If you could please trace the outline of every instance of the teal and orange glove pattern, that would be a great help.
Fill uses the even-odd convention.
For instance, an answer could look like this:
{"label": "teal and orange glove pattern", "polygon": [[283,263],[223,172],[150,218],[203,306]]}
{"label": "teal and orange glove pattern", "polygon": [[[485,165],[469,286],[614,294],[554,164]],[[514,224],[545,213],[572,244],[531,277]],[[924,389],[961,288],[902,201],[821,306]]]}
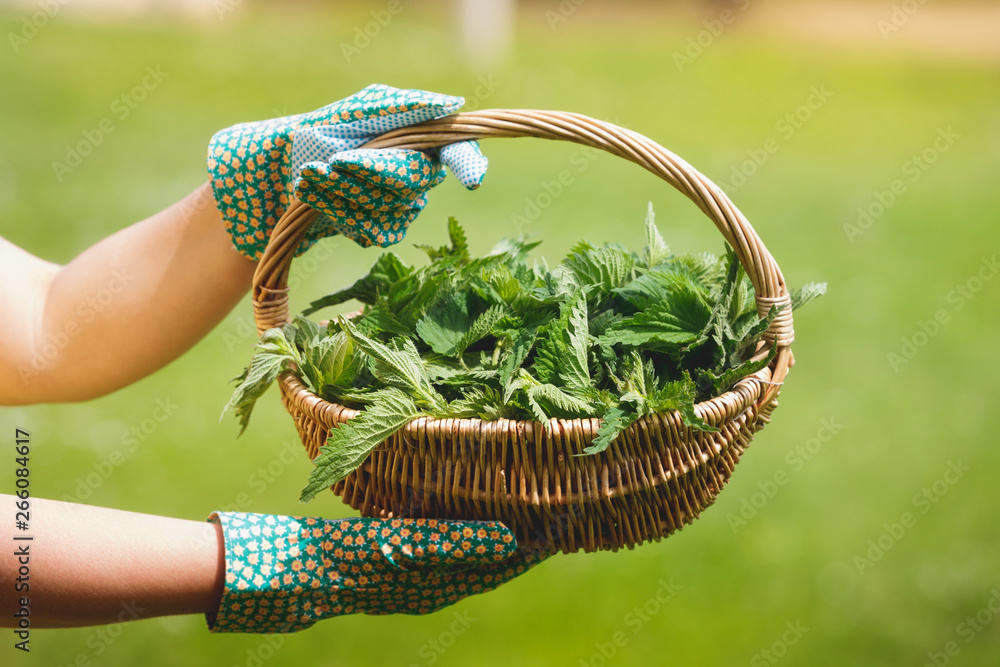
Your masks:
{"label": "teal and orange glove pattern", "polygon": [[409,224],[426,204],[426,192],[444,179],[443,165],[449,166],[466,188],[475,189],[482,181],[488,163],[475,142],[460,142],[427,152],[394,149],[378,150],[357,149],[387,131],[454,113],[464,104],[464,98],[374,84],[351,96],[309,113],[236,125],[216,133],[209,143],[208,170],[216,202],[237,250],[253,259],[259,259],[274,227],[295,194],[324,214],[310,228],[300,253],[324,236],[340,233],[363,245],[390,245],[403,239]]}
{"label": "teal and orange glove pattern", "polygon": [[217,613],[206,615],[211,632],[282,633],[300,631],[325,618],[348,614],[427,614],[448,606],[471,594],[487,592],[518,576],[546,558],[550,553],[518,549],[513,535],[502,523],[421,519],[376,519],[356,518],[333,520],[233,512],[216,512],[208,520],[221,525],[224,537],[226,568],[223,596]]}

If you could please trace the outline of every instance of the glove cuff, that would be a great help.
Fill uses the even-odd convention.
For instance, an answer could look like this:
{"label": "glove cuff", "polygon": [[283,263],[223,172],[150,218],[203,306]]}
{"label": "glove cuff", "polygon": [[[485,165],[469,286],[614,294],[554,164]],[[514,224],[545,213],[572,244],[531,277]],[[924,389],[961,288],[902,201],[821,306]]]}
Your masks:
{"label": "glove cuff", "polygon": [[220,524],[223,530],[226,568],[223,595],[217,612],[205,614],[211,632],[288,633],[305,629],[328,614],[328,605],[314,602],[313,589],[319,588],[323,573],[332,564],[325,558],[322,546],[324,531],[320,522],[316,519],[235,512],[215,512],[207,520]]}
{"label": "glove cuff", "polygon": [[215,134],[208,145],[207,168],[216,203],[235,248],[243,255],[256,260],[260,258],[275,225],[289,204],[290,151],[293,116],[272,120],[234,125]]}

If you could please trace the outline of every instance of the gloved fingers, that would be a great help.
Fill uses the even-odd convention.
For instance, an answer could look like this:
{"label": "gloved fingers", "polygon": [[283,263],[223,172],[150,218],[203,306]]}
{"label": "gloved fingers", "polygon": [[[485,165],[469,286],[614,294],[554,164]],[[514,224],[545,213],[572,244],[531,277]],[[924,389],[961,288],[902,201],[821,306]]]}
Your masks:
{"label": "gloved fingers", "polygon": [[446,95],[415,89],[399,89],[381,84],[372,84],[357,93],[307,115],[306,124],[335,124],[340,128],[339,134],[344,137],[372,137],[398,128],[454,113],[464,104],[464,98]]}
{"label": "gloved fingers", "polygon": [[418,192],[423,192],[441,183],[447,175],[442,165],[421,151],[397,149],[360,149],[338,153],[331,158],[329,163],[332,168],[348,173],[376,187],[395,191],[405,197],[413,197]]}
{"label": "gloved fingers", "polygon": [[320,125],[312,127],[303,127],[294,132],[290,156],[291,182],[295,183],[301,175],[301,171],[305,164],[313,162],[328,162],[333,155],[339,152],[351,150],[367,142],[371,137],[346,137],[341,134],[336,125]]}
{"label": "gloved fingers", "polygon": [[440,159],[443,164],[449,167],[459,181],[469,190],[475,190],[480,186],[487,170],[488,160],[482,153],[477,141],[471,140],[446,145],[440,149]]}
{"label": "gloved fingers", "polygon": [[300,128],[295,133],[292,146],[291,165],[293,182],[298,178],[302,165],[311,161],[329,161],[334,153],[355,148],[377,136],[398,128],[447,115],[456,111],[464,104],[464,98],[410,89],[403,90],[379,84],[373,84],[353,95],[303,116]]}
{"label": "gloved fingers", "polygon": [[484,564],[442,565],[428,568],[408,569],[384,573],[377,583],[372,582],[353,592],[356,598],[365,600],[356,607],[368,614],[400,613],[418,615],[432,613],[455,603],[468,596],[491,591],[519,576],[547,558],[553,552],[547,551],[533,551],[520,548],[503,560]]}
{"label": "gloved fingers", "polygon": [[300,199],[323,214],[322,218],[314,222],[306,236],[306,241],[312,240],[335,234],[347,236],[363,247],[374,245],[385,247],[402,241],[409,225],[426,204],[426,197],[420,197],[410,202],[408,206],[380,212],[367,210],[352,200],[339,197],[327,198],[326,193],[309,181],[302,179],[297,193]]}
{"label": "gloved fingers", "polygon": [[494,564],[505,560],[516,552],[516,541],[512,532],[499,522],[449,521],[429,519],[393,519],[389,520],[375,520],[369,531],[377,543],[382,555],[389,564],[400,570],[450,570]]}
{"label": "gloved fingers", "polygon": [[351,199],[373,210],[387,210],[409,205],[409,202],[421,196],[429,189],[439,184],[445,177],[444,167],[421,152],[397,150],[388,151],[356,150],[337,154],[330,162],[310,162],[303,165],[301,177],[296,183],[296,194],[304,188],[303,182],[309,182],[316,188],[327,193],[327,198],[342,197]]}
{"label": "gloved fingers", "polygon": [[[303,170],[303,176],[300,180],[295,191],[297,198],[312,205],[310,194],[332,203],[338,200],[353,202],[360,211],[368,211],[373,214],[412,208],[414,201],[424,194],[417,190],[401,193],[377,187],[351,174],[334,169],[323,163],[309,163]],[[342,208],[345,204],[336,206]]]}
{"label": "gloved fingers", "polygon": [[367,218],[360,216],[331,219],[331,227],[340,234],[354,241],[363,247],[379,246],[383,248],[396,244],[403,240],[410,224],[416,218],[418,211],[391,212],[383,215],[372,225],[367,224]]}

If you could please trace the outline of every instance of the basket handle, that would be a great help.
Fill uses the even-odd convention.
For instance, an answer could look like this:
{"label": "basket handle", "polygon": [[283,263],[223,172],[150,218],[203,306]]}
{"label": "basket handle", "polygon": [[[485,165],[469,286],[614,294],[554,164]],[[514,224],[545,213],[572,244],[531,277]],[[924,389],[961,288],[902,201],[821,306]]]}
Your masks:
{"label": "basket handle", "polygon": [[[421,150],[466,140],[499,137],[531,137],[568,141],[600,149],[633,162],[660,177],[689,198],[713,221],[725,239],[734,249],[754,288],[758,313],[764,317],[775,304],[782,308],[764,337],[779,348],[778,366],[785,371],[791,360],[789,347],[794,338],[791,303],[780,269],[751,225],[720,188],[682,159],[642,135],[609,123],[571,112],[528,110],[480,110],[460,113],[391,131],[366,144],[362,148],[403,148]],[[254,275],[252,294],[255,320],[259,333],[289,322],[287,279],[295,252],[318,212],[294,198],[276,225]],[[782,371],[774,379],[784,378]]]}

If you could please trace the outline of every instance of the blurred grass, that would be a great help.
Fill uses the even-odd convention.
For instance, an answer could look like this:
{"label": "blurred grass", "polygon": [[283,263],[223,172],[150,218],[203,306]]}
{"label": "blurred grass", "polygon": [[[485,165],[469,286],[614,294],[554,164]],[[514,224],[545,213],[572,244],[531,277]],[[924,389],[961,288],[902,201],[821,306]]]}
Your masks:
{"label": "blurred grass", "polygon": [[[682,534],[630,552],[556,558],[504,588],[427,618],[355,617],[331,620],[273,646],[264,637],[210,637],[197,617],[151,620],[122,628],[39,631],[21,664],[71,664],[79,655],[100,665],[403,664],[604,664],[600,649],[621,629],[626,639],[606,664],[773,664],[761,655],[797,620],[810,630],[779,659],[786,665],[922,664],[948,641],[957,641],[964,665],[994,664],[1000,645],[999,619],[966,643],[955,627],[983,608],[1000,583],[994,479],[1000,461],[986,420],[997,399],[999,281],[990,281],[959,311],[947,299],[949,291],[969,280],[1000,243],[1000,194],[995,185],[1000,147],[1000,92],[991,66],[942,64],[802,47],[733,28],[679,74],[672,57],[701,26],[654,7],[635,15],[584,5],[552,31],[539,4],[524,10],[513,57],[490,72],[464,68],[453,42],[454,22],[439,8],[413,3],[348,64],[339,46],[369,19],[365,5],[336,10],[310,4],[273,8],[239,4],[223,19],[193,25],[165,19],[93,23],[66,11],[20,49],[0,56],[0,216],[4,237],[47,259],[63,263],[98,239],[175,201],[204,180],[204,148],[212,132],[235,122],[309,110],[375,82],[474,96],[482,77],[500,85],[478,107],[561,108],[615,121],[663,143],[722,185],[732,180],[732,170],[773,136],[780,147],[732,196],[768,244],[791,285],[827,279],[831,293],[797,317],[794,369],[772,425],[759,436],[716,506]],[[250,431],[237,441],[235,420],[217,418],[253,341],[246,301],[209,336],[173,365],[113,395],[83,404],[2,410],[2,428],[27,427],[34,437],[33,482],[37,495],[195,519],[219,508],[339,516],[348,512],[332,495],[303,508],[295,499],[310,467],[274,394],[258,407]],[[540,253],[555,260],[580,237],[639,245],[645,204],[652,199],[669,242],[678,250],[721,250],[721,239],[689,203],[644,172],[609,159],[582,162],[578,147],[535,141],[487,142],[491,171],[484,188],[471,195],[451,181],[440,188],[399,252],[416,261],[412,243],[441,243],[447,215],[463,220],[478,252],[519,231],[513,220],[564,168],[573,171],[574,182],[528,228],[545,240]],[[297,261],[293,309],[354,279],[370,265],[373,255],[335,238],[327,261]],[[853,244],[843,228],[896,179],[905,179],[908,191]],[[106,116],[116,129],[60,183],[51,165]],[[897,374],[886,358],[941,307],[952,318]],[[113,101],[141,82],[148,65],[169,74],[125,119],[112,113]],[[903,164],[932,145],[940,127],[961,135],[915,183]],[[812,86],[825,86],[833,96],[788,138],[776,124],[808,99]],[[855,562],[908,510],[917,522],[859,575]],[[924,513],[914,496],[941,479],[952,460],[972,468]],[[780,469],[789,479],[744,526],[733,520]],[[795,451],[817,435],[825,418],[844,427],[798,468]],[[674,599],[639,624],[635,610],[650,601],[663,580],[681,586]],[[127,457],[105,480],[94,470],[116,450]],[[0,35],[19,29],[21,13],[0,12]],[[163,423],[151,422],[158,400],[176,404]],[[133,426],[142,437],[133,450],[122,441]],[[458,635],[455,613],[475,620]],[[429,642],[453,645],[438,654]]]}

